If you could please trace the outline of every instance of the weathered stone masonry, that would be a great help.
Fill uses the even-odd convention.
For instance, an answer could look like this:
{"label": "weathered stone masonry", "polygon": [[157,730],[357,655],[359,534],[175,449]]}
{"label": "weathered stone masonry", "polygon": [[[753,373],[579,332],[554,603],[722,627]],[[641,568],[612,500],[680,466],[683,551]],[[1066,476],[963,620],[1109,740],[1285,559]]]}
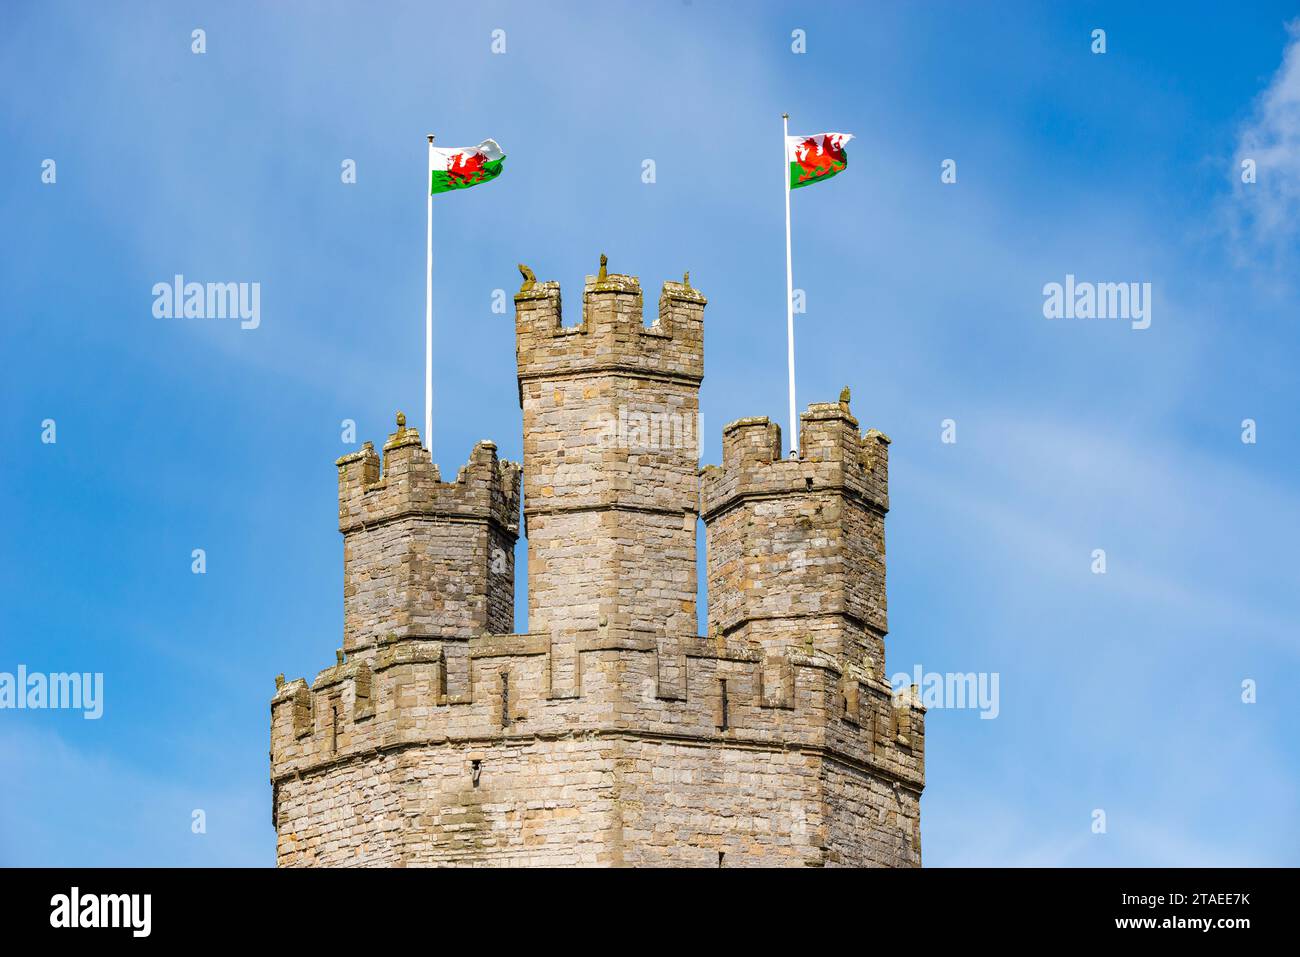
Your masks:
{"label": "weathered stone masonry", "polygon": [[[725,427],[722,465],[698,469],[698,393],[703,374],[703,296],[685,281],[664,283],[656,322],[645,326],[639,281],[605,271],[584,287],[582,323],[564,327],[558,283],[527,281],[515,299],[519,392],[524,424],[523,509],[529,552],[529,633],[511,634],[522,470],[481,441],[454,482],[446,482],[402,417],[379,457],[370,443],[339,460],[339,527],[344,536],[345,636],[335,664],[308,683],[279,679],[271,707],[271,773],[279,865],[920,865],[919,802],[924,777],[924,712],[912,695],[894,696],[885,681],[884,516],[887,510],[888,438],[873,430],[860,434],[846,392],[839,403],[814,404],[802,415],[799,458],[782,458],[780,427],[762,418],[740,420]],[[696,524],[706,522],[709,635],[696,635]],[[627,421],[658,423],[652,435],[626,433]]]}

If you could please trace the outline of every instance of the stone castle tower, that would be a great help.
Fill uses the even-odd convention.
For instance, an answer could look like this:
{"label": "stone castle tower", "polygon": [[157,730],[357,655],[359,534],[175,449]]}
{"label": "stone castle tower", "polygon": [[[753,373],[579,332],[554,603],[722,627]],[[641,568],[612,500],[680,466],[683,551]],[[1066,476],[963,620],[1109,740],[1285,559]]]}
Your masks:
{"label": "stone castle tower", "polygon": [[[722,465],[699,469],[699,388],[703,375],[703,296],[684,281],[664,283],[656,322],[645,325],[639,280],[606,272],[603,256],[599,276],[586,278],[580,325],[563,326],[559,284],[526,279],[515,299],[519,394],[524,426],[523,511],[528,548],[529,632],[512,633],[521,469],[481,441],[453,482],[446,482],[401,414],[379,457],[370,443],[338,460],[339,526],[344,538],[344,638],[335,663],[312,681],[279,679],[271,707],[271,775],[278,865],[693,865],[697,866],[920,865],[919,802],[924,776],[924,712],[911,693],[895,697],[886,683],[884,537],[889,439],[874,429],[861,435],[846,390],[838,403],[813,404],[802,416],[799,458],[783,457],[780,427],[764,418],[741,419],[724,427]],[[708,636],[697,635],[696,527],[702,517],[707,531]]]}

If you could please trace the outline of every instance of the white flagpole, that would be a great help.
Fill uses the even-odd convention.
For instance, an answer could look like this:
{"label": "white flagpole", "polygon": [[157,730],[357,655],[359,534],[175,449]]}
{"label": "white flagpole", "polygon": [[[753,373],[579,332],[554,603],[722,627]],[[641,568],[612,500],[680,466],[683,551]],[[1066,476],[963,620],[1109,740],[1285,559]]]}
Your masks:
{"label": "white flagpole", "polygon": [[425,187],[427,202],[427,244],[426,267],[426,316],[425,327],[426,337],[425,360],[425,419],[424,446],[431,453],[432,413],[433,398],[432,387],[432,207],[431,174],[433,170],[434,148],[433,149],[434,135],[428,134],[428,159],[425,180]]}
{"label": "white flagpole", "polygon": [[788,156],[788,114],[783,114],[783,176],[785,200],[785,223],[787,290],[788,373],[789,379],[789,422],[790,428],[788,439],[792,457],[797,458],[799,454],[799,435],[797,430],[795,378],[792,266],[790,211],[790,168]]}

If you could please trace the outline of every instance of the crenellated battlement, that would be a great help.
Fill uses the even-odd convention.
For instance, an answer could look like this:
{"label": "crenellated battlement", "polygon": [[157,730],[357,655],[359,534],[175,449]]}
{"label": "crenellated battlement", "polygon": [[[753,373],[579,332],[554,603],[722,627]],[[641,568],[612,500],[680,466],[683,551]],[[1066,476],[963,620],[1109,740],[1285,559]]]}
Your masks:
{"label": "crenellated battlement", "polygon": [[606,272],[606,257],[602,255],[599,274],[585,277],[581,323],[564,326],[559,283],[527,279],[515,297],[518,375],[521,383],[531,379],[613,371],[669,378],[698,384],[703,376],[703,310],[708,300],[690,285],[688,273],[681,282],[664,281],[659,300],[658,314],[652,324],[645,323],[642,290],[637,277]]}
{"label": "crenellated battlement", "polygon": [[845,760],[918,790],[924,779],[924,709],[911,690],[898,695],[876,676],[816,654],[767,655],[747,644],[692,637],[669,640],[652,633],[599,629],[581,632],[570,653],[579,659],[570,686],[555,688],[558,650],[552,636],[531,634],[471,638],[467,654],[450,655],[444,643],[395,638],[365,660],[346,659],[321,672],[312,683],[279,679],[271,707],[273,781],[320,773],[339,763],[397,749],[448,746],[480,750],[492,743],[543,741],[561,736],[615,736],[632,732],[695,742],[697,746],[833,749]]}
{"label": "crenellated battlement", "polygon": [[840,403],[814,403],[801,416],[800,457],[784,459],[781,427],[766,417],[743,418],[727,424],[723,430],[723,464],[702,469],[702,513],[706,520],[747,498],[835,489],[857,498],[883,514],[888,511],[888,437],[874,429],[860,435],[858,420],[850,413],[847,395]]}
{"label": "crenellated battlement", "polygon": [[[271,706],[271,778],[280,865],[471,865],[914,866],[920,863],[919,798],[924,785],[925,715],[914,690],[895,695],[885,681],[884,517],[888,509],[888,438],[873,429],[861,434],[845,389],[838,403],[814,403],[802,414],[798,456],[784,458],[780,427],[765,418],[741,419],[724,427],[722,465],[699,469],[699,390],[703,372],[703,295],[684,279],[663,284],[656,321],[646,324],[639,280],[608,271],[606,257],[584,285],[581,322],[564,326],[558,283],[537,281],[528,268],[515,299],[519,396],[523,423],[523,466],[500,460],[493,442],[479,442],[453,482],[446,482],[402,414],[379,453],[371,443],[337,460],[340,529],[344,539],[344,635],[334,663],[311,680],[278,678]],[[528,631],[514,631],[514,565],[521,504],[528,544]],[[707,531],[708,635],[697,635],[697,526],[702,516]]]}
{"label": "crenellated battlement", "polygon": [[517,534],[521,472],[519,464],[499,459],[495,443],[485,439],[476,444],[466,465],[462,466],[453,482],[442,482],[438,465],[433,463],[415,428],[406,427],[404,414],[398,413],[396,431],[390,435],[383,448],[382,471],[380,457],[368,440],[359,451],[337,458],[339,498],[339,530],[344,533],[415,514],[489,521]]}

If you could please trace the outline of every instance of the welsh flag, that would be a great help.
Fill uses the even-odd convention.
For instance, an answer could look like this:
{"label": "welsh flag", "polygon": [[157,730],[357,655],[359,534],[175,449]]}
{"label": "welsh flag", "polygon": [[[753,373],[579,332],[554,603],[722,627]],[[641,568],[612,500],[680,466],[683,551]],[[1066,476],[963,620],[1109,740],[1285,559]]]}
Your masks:
{"label": "welsh flag", "polygon": [[505,155],[498,144],[492,139],[487,139],[475,147],[440,149],[431,147],[431,195],[453,190],[468,188],[494,179],[502,172]]}
{"label": "welsh flag", "polygon": [[830,179],[847,167],[847,154],[843,146],[852,138],[852,134],[831,132],[804,136],[786,136],[787,159],[789,164],[790,188],[797,188]]}

